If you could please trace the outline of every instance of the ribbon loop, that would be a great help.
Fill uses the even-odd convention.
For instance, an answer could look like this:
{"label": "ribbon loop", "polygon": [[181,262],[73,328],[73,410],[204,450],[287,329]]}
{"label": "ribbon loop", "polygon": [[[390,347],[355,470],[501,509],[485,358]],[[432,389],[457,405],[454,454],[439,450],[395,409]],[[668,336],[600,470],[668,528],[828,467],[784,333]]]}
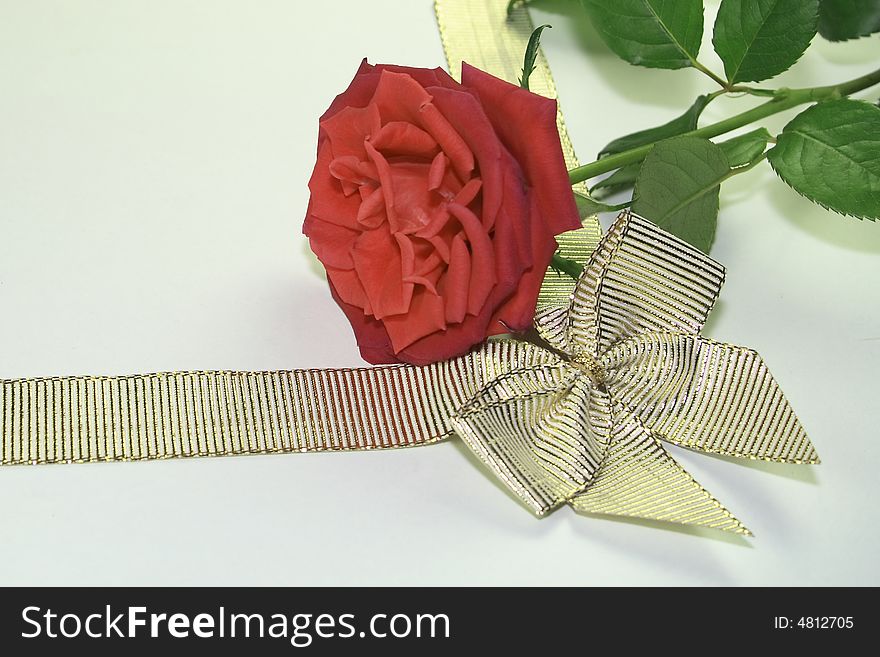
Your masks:
{"label": "ribbon loop", "polygon": [[586,351],[596,354],[627,338],[647,332],[668,331],[698,334],[714,304],[724,280],[724,268],[694,247],[663,231],[645,219],[627,211],[622,213],[595,250],[574,290],[567,315],[563,316],[558,309],[546,310],[535,319],[538,330],[553,346],[568,353]]}

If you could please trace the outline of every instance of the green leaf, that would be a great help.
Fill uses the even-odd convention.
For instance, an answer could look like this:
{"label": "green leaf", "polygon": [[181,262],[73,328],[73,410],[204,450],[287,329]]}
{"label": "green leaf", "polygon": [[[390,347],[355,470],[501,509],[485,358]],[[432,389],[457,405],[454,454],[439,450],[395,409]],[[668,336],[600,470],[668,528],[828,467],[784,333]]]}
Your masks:
{"label": "green leaf", "polygon": [[880,0],[821,0],[819,6],[819,15],[818,30],[821,36],[832,41],[841,41],[865,36],[880,31]]}
{"label": "green leaf", "polygon": [[799,193],[818,204],[839,213],[873,220],[880,217],[880,108],[867,102],[843,98],[819,103],[800,113],[784,129],[777,139],[777,145],[767,153],[770,163],[779,176]]}
{"label": "green leaf", "polygon": [[579,214],[582,219],[602,212],[618,212],[630,206],[632,201],[625,202],[618,204],[607,204],[597,200],[587,195],[578,192],[574,192],[576,203],[578,208]]}
{"label": "green leaf", "polygon": [[551,259],[550,267],[558,276],[567,275],[576,281],[579,279],[583,270],[583,266],[573,259],[563,256],[558,249],[553,255]]}
{"label": "green leaf", "polygon": [[690,135],[659,142],[644,159],[635,186],[635,199],[632,210],[707,253],[714,239],[719,205],[719,186],[731,173],[726,156],[721,148],[708,140]]}
{"label": "green leaf", "polygon": [[767,145],[774,137],[763,127],[719,143],[727,158],[730,168],[748,165],[763,153]]}
{"label": "green leaf", "polygon": [[[684,113],[665,124],[633,133],[614,140],[606,145],[598,154],[598,158],[635,148],[661,140],[678,136],[696,129],[699,117],[711,99],[709,95],[701,95],[695,101]],[[633,187],[640,167],[640,162],[622,167],[606,178],[597,182],[591,189],[591,193],[599,191],[601,195],[606,195]]]}
{"label": "green leaf", "polygon": [[608,155],[621,152],[685,133],[696,129],[699,116],[710,100],[709,95],[700,95],[691,107],[681,115],[662,125],[633,133],[614,140],[606,145],[599,153],[598,158]]}
{"label": "green leaf", "polygon": [[631,64],[654,68],[676,69],[692,66],[700,48],[703,30],[703,9],[702,0],[581,0],[599,34],[612,51]]}
{"label": "green leaf", "polygon": [[598,193],[602,196],[606,196],[616,192],[632,188],[638,175],[641,163],[636,163],[623,166],[607,177],[599,181],[592,186],[590,190],[591,194],[595,197]]}
{"label": "green leaf", "polygon": [[524,63],[520,80],[520,86],[528,91],[529,88],[529,79],[531,74],[535,69],[535,61],[539,51],[541,34],[545,28],[552,28],[552,26],[546,24],[538,27],[533,31],[528,41],[524,56]]}
{"label": "green leaf", "polygon": [[716,51],[722,60],[729,83],[766,80],[790,68],[803,54],[816,33],[819,0],[722,0],[714,27],[713,42]]}

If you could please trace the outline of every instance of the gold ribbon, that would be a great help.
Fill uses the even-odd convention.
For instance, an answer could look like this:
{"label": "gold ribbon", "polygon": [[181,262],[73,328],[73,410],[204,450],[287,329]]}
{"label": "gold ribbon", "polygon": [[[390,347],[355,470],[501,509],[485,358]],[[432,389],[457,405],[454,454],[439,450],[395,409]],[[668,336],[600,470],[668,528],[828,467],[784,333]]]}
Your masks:
{"label": "gold ribbon", "polygon": [[255,372],[182,372],[116,377],[65,377],[0,381],[0,464],[29,464],[141,460],[179,457],[390,448],[429,444],[449,437],[451,414],[489,382],[513,369],[541,366],[553,357],[532,345],[509,341],[492,341],[481,350],[453,360],[422,367],[389,366],[368,368]]}
{"label": "gold ribbon", "polygon": [[[593,252],[599,230],[594,216],[586,219],[585,228],[563,237],[563,255],[588,264],[578,283],[548,271],[536,321],[542,344],[496,339],[464,357],[423,367],[395,366],[354,369],[257,372],[182,372],[120,377],[70,377],[0,380],[0,464],[17,464],[133,460],[215,455],[394,448],[439,442],[455,432],[527,506],[540,515],[566,502],[583,512],[663,520],[747,533],[745,527],[691,478],[668,454],[660,440],[707,452],[776,461],[814,464],[819,461],[807,437],[760,358],[752,351],[706,340],[698,334],[724,279],[721,266],[645,220],[625,213]],[[436,12],[452,69],[461,58],[509,79],[518,72],[509,63],[521,55],[532,26],[524,7],[515,10],[512,22],[503,22],[505,1],[439,0]],[[552,96],[555,89],[542,55],[533,78],[539,90]],[[559,124],[568,163],[576,164],[560,113]],[[473,32],[496,41],[491,47],[467,35]]]}

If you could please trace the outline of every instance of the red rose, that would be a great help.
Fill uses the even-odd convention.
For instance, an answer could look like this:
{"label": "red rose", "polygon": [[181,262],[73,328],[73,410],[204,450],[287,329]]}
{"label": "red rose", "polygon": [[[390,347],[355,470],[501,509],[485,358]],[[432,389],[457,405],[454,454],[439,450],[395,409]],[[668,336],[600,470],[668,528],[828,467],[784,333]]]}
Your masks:
{"label": "red rose", "polygon": [[303,229],[317,258],[325,265],[332,294],[351,322],[363,357],[371,363],[407,362],[422,365],[460,355],[490,335],[531,327],[540,284],[556,247],[554,235],[581,227],[556,129],[556,102],[531,93],[465,64],[460,85],[442,70],[370,65],[364,60],[348,89],[337,97],[320,120],[317,162],[309,184],[311,197]]}

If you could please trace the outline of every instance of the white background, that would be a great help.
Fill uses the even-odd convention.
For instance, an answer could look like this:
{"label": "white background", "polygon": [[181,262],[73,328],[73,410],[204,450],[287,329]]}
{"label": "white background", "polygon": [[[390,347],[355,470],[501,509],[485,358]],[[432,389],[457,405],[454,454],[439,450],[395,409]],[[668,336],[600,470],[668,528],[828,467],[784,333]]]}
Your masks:
{"label": "white background", "polygon": [[[810,433],[824,461],[818,468],[738,463],[676,450],[685,466],[757,534],[754,539],[578,516],[566,508],[539,522],[501,491],[456,443],[384,453],[273,456],[0,469],[0,583],[5,584],[775,584],[880,584],[877,566],[880,452],[877,373],[880,367],[880,226],[830,214],[795,195],[766,167],[725,184],[715,256],[729,267],[728,281],[707,333],[760,350]],[[360,60],[430,66],[445,64],[429,0],[335,0],[331,2],[150,0],[0,1],[0,377],[193,369],[272,369],[360,365],[351,330],[333,303],[300,235],[319,114],[348,82]],[[712,85],[694,71],[651,71],[628,66],[546,6],[534,19],[555,24],[544,40],[575,146],[584,161],[614,136],[671,119]],[[780,84],[795,86],[841,81],[875,68],[880,51],[877,37],[841,45],[820,40]],[[713,103],[703,120],[713,121],[754,101],[748,99]],[[707,39],[705,60],[720,70]],[[778,131],[784,118],[766,123]]]}

